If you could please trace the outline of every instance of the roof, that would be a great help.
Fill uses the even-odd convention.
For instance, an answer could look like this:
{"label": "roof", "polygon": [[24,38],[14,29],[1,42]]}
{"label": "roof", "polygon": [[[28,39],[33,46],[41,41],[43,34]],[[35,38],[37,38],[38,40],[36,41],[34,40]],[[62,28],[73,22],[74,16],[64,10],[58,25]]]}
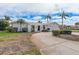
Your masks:
{"label": "roof", "polygon": [[[31,24],[36,25],[34,24],[46,25],[50,25],[55,24],[53,25],[58,25],[58,24],[54,22],[48,23],[36,22],[28,22],[26,20],[24,24]],[[16,21],[12,21],[11,24],[16,23],[18,22]]]}

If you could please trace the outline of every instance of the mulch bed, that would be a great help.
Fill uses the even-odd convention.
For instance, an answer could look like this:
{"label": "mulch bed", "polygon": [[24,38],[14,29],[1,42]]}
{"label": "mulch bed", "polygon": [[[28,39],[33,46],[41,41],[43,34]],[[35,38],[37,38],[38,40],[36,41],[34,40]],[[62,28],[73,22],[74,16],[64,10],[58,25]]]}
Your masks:
{"label": "mulch bed", "polygon": [[60,38],[66,39],[74,41],[79,41],[79,35],[63,35],[65,34],[61,35],[58,37]]}

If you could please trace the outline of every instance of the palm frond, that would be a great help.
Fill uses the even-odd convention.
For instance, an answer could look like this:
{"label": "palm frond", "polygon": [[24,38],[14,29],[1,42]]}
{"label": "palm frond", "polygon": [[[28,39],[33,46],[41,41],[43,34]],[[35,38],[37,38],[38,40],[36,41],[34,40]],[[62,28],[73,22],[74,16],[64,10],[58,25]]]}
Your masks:
{"label": "palm frond", "polygon": [[8,16],[4,16],[5,20],[10,20],[10,17]]}
{"label": "palm frond", "polygon": [[25,23],[25,20],[21,19],[20,19],[19,20],[18,18],[17,23],[22,23],[20,24]]}

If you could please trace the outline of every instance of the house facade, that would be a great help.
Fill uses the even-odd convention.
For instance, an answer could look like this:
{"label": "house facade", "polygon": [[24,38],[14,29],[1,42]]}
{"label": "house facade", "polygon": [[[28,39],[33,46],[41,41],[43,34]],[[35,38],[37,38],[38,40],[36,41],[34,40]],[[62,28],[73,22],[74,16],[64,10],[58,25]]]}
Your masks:
{"label": "house facade", "polygon": [[15,22],[11,22],[11,26],[15,28],[18,28],[18,31],[22,31],[22,28],[27,28],[28,30],[28,32],[42,32],[44,30],[52,31],[53,30],[60,30],[59,25],[55,23],[47,23],[35,22],[26,22],[20,25],[19,23]]}

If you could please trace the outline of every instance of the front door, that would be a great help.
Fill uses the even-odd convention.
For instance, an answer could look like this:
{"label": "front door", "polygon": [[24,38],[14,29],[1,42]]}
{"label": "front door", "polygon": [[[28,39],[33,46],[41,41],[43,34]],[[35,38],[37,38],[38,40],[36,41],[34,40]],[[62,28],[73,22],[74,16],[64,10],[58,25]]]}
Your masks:
{"label": "front door", "polygon": [[40,26],[38,26],[38,31],[40,31]]}

